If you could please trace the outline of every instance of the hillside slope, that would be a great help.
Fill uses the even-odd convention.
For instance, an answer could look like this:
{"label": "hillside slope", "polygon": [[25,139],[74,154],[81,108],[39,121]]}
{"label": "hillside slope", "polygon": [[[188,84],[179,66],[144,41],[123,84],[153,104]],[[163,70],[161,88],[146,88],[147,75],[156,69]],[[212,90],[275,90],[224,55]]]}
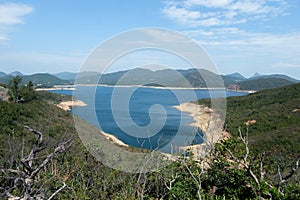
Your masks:
{"label": "hillside slope", "polygon": [[[245,96],[237,97],[230,97],[227,99],[226,128],[235,138],[239,135],[238,130],[240,127],[244,134],[248,129],[250,143],[255,147],[257,151],[261,152],[265,151],[271,155],[279,157],[289,158],[293,159],[298,156],[300,149],[300,85],[299,83],[275,89],[265,90]],[[200,104],[210,105],[210,101],[207,99],[199,100]],[[251,125],[245,125],[249,121],[253,121]]]}
{"label": "hillside slope", "polygon": [[233,74],[222,75],[223,80],[224,82],[224,86],[226,87],[231,84],[235,84],[246,80],[248,79],[246,78],[240,74],[238,73],[231,73]]}
{"label": "hillside slope", "polygon": [[[72,146],[63,153],[59,154],[44,167],[39,174],[33,188],[36,191],[42,190],[47,199],[64,183],[68,186],[54,198],[57,199],[115,199],[121,196],[125,199],[130,199],[129,195],[134,195],[134,192],[128,193],[122,192],[123,188],[126,191],[134,190],[134,183],[136,183],[136,177],[131,174],[109,168],[98,161],[88,152],[76,133],[72,114],[58,108],[55,104],[61,101],[70,100],[70,96],[61,95],[45,92],[39,92],[38,99],[30,102],[18,104],[0,101],[0,199],[5,199],[5,189],[14,186],[13,173],[6,173],[5,169],[13,170],[17,169],[26,171],[20,160],[24,156],[29,155],[32,149],[37,150],[38,157],[33,162],[33,166],[37,165],[43,161],[47,156],[54,151],[59,143],[73,137]],[[43,133],[43,143],[41,143],[42,151],[32,148],[38,143],[35,134],[31,133],[23,126],[28,126],[37,131]],[[95,128],[82,120],[82,122],[87,131],[95,130]],[[126,150],[137,152],[146,152],[146,150],[129,147]],[[20,190],[15,189],[13,195],[17,195],[22,194],[22,185],[19,184]]]}
{"label": "hillside slope", "polygon": [[[36,85],[43,87],[52,87],[53,85],[68,84],[72,83],[71,81],[67,80],[63,80],[53,75],[46,73],[36,73],[38,74],[26,75],[22,75],[21,77],[23,78],[22,83],[22,84],[26,84],[30,81],[32,81],[33,84]],[[9,84],[9,81],[15,76],[9,75],[5,75],[7,76],[0,77],[0,83]]]}
{"label": "hillside slope", "polygon": [[[16,104],[0,101],[0,199],[7,199],[5,191],[11,189],[11,193],[15,196],[21,195],[25,192],[22,186],[22,179],[18,178],[21,173],[14,174],[13,172],[26,171],[19,158],[30,154],[32,147],[38,145],[37,138],[24,127],[25,125],[43,133],[44,141],[41,145],[42,154],[36,148],[38,155],[33,161],[33,165],[37,165],[56,149],[58,144],[75,135],[72,146],[63,153],[58,155],[42,168],[33,184],[31,196],[40,191],[47,199],[57,192],[54,199],[141,199],[142,196],[146,199],[199,199],[198,184],[192,175],[196,174],[201,182],[201,196],[205,199],[212,199],[212,188],[217,188],[213,198],[218,199],[260,199],[260,195],[266,199],[270,193],[278,199],[299,199],[300,186],[292,183],[283,189],[284,195],[280,195],[274,183],[272,190],[256,187],[247,170],[236,168],[233,162],[228,162],[227,158],[223,159],[218,155],[207,172],[202,174],[201,164],[184,157],[184,162],[174,162],[166,167],[153,172],[132,174],[120,171],[107,167],[93,157],[85,148],[78,137],[75,130],[72,115],[68,112],[59,109],[53,104],[63,100],[67,100],[71,97],[42,92],[37,100],[26,103],[20,103]],[[299,87],[282,90],[289,95],[299,93]],[[83,127],[88,132],[96,129],[85,123]],[[137,152],[145,152],[145,150],[133,148],[126,150]],[[118,153],[111,157],[115,162],[119,162]],[[298,95],[290,97],[299,101]],[[245,99],[235,99],[239,104]],[[254,191],[264,191],[263,196]],[[234,153],[241,153],[240,148]],[[257,97],[250,94],[251,99]],[[273,103],[269,98],[266,102]],[[257,157],[254,162],[260,161]],[[230,108],[235,107],[229,103]],[[228,101],[234,103],[233,99]],[[263,94],[260,98],[266,97]],[[17,185],[17,189],[12,187]],[[231,124],[232,131],[234,126]],[[97,143],[92,142],[93,146]]]}
{"label": "hillside slope", "polygon": [[240,89],[243,90],[254,90],[258,91],[261,90],[277,88],[293,84],[297,83],[292,81],[281,78],[271,77],[263,78],[265,77],[259,77],[259,78],[247,80],[244,81],[239,83]]}

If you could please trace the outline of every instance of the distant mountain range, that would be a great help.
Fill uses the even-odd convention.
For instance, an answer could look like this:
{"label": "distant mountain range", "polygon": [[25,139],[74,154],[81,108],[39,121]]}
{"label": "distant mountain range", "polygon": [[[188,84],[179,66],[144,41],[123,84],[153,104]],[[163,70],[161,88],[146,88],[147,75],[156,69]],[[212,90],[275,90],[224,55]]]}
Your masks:
{"label": "distant mountain range", "polygon": [[252,80],[264,78],[275,78],[282,79],[293,82],[299,82],[299,80],[292,78],[286,75],[279,74],[265,75],[260,75],[262,74],[257,75],[257,72],[255,75],[248,79],[251,80]]}
{"label": "distant mountain range", "polygon": [[0,77],[6,76],[7,74],[3,72],[0,72]]}
{"label": "distant mountain range", "polygon": [[77,75],[77,73],[67,72],[60,72],[62,73],[58,73],[52,74],[55,76],[63,80],[75,80],[75,79]]}
{"label": "distant mountain range", "polygon": [[242,90],[253,90],[257,91],[265,89],[270,89],[277,88],[297,83],[299,83],[300,81],[296,79],[289,77],[290,76],[280,74],[264,75],[256,73],[248,79],[237,73],[233,74],[231,74],[223,76],[224,84],[227,88],[231,89]]}
{"label": "distant mountain range", "polygon": [[236,84],[244,81],[248,79],[247,78],[238,73],[232,73],[234,74],[223,75],[222,77],[224,81],[224,85],[227,86],[232,84]]}
{"label": "distant mountain range", "polygon": [[[74,83],[72,82],[74,81],[64,80],[63,80],[53,75],[45,73],[40,73],[29,75],[23,75],[22,73],[18,72],[14,72],[9,74],[8,75],[3,73],[0,77],[0,83],[9,84],[9,80],[16,76],[20,76],[23,77],[22,84],[26,84],[31,80],[34,85],[42,87],[53,87],[53,85],[70,84]],[[1,75],[1,71],[0,73]]]}
{"label": "distant mountain range", "polygon": [[22,73],[18,71],[13,71],[15,72],[12,72],[8,75],[14,76],[12,77],[19,76],[24,76],[24,74],[22,74]]}
{"label": "distant mountain range", "polygon": [[53,85],[68,84],[74,84],[76,78],[76,84],[87,84],[96,83],[110,85],[141,85],[154,86],[177,87],[216,87],[222,85],[222,79],[224,82],[224,86],[230,89],[243,90],[258,90],[276,88],[300,82],[299,80],[281,74],[263,75],[257,73],[252,76],[253,77],[247,78],[238,73],[234,73],[221,76],[204,69],[198,69],[176,70],[169,69],[153,71],[141,68],[135,68],[135,69],[116,72],[113,73],[101,74],[97,72],[83,72],[77,73],[69,72],[55,73],[57,74],[40,73],[29,75],[24,75],[20,72],[17,71],[7,74],[0,72],[0,83],[8,84],[9,80],[16,76],[23,76],[23,83],[27,83],[30,79],[35,85],[42,87],[52,87]]}

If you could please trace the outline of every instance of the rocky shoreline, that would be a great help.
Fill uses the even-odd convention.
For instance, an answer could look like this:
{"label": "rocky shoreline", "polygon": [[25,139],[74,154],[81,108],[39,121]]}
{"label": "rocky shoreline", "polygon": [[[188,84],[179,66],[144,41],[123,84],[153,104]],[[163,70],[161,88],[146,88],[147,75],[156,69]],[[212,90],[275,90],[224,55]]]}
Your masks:
{"label": "rocky shoreline", "polygon": [[87,104],[82,101],[78,100],[74,100],[72,101],[65,101],[58,104],[57,103],[57,107],[58,107],[66,111],[70,111],[73,106],[87,106]]}
{"label": "rocky shoreline", "polygon": [[[201,105],[194,103],[188,102],[190,103],[184,103],[177,106],[173,106],[173,108],[177,109],[182,112],[187,112],[194,119],[194,123],[188,124],[191,126],[198,127],[204,134],[203,138],[204,142],[200,144],[185,146],[180,147],[181,150],[191,152],[197,160],[198,159],[203,158],[210,149],[213,148],[214,144],[230,137],[230,133],[223,130],[223,124],[218,114],[214,112],[211,108]],[[68,111],[70,110],[72,106],[86,106],[86,104],[79,100],[74,100],[72,101],[67,101],[59,103],[57,106],[62,109]],[[113,143],[120,146],[124,146],[128,147],[129,145],[123,142],[112,134],[101,132],[105,137]],[[169,155],[173,158],[173,156]]]}
{"label": "rocky shoreline", "polygon": [[201,144],[192,145],[180,147],[181,150],[188,151],[192,153],[196,159],[198,159],[206,155],[207,152],[212,148],[213,148],[214,144],[230,137],[230,133],[223,130],[223,123],[220,118],[219,114],[215,113],[211,108],[201,105],[194,103],[188,102],[190,103],[185,103],[178,106],[173,107],[183,112],[187,112],[195,121],[189,125],[191,126],[198,127],[204,134],[203,138],[204,142]]}

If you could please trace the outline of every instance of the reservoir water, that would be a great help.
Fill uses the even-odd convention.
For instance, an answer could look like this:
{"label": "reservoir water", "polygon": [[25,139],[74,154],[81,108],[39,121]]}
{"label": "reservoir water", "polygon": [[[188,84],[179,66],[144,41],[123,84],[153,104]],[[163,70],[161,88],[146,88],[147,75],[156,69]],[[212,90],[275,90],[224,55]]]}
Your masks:
{"label": "reservoir water", "polygon": [[[184,113],[172,107],[184,102],[188,102],[203,98],[216,98],[224,96],[224,90],[205,90],[201,89],[193,90],[195,97],[190,96],[191,89],[183,89],[177,90],[175,95],[174,90],[139,87],[134,87],[134,93],[132,87],[119,87],[117,94],[114,93],[115,87],[97,86],[99,87],[83,86],[78,86],[74,94],[76,98],[85,102],[89,106],[81,107],[73,107],[72,112],[76,115],[90,123],[98,127],[105,132],[114,135],[128,145],[150,149],[160,150],[164,152],[173,152],[178,150],[178,147],[193,144],[202,143],[202,139],[203,133],[197,128],[188,125],[194,122],[193,118],[188,113]],[[53,92],[61,94],[72,95],[74,91],[66,90],[54,90]],[[241,96],[247,93],[225,91],[227,96]],[[87,98],[87,94],[94,94],[94,100]],[[178,96],[182,97],[179,103]],[[129,98],[128,93],[131,93]]]}

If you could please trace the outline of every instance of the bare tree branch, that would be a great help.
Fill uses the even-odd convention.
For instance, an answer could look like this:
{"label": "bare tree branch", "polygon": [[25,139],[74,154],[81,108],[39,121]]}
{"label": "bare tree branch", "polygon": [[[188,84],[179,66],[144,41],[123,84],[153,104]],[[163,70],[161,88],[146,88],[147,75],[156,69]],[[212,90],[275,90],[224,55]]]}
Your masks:
{"label": "bare tree branch", "polygon": [[260,181],[263,181],[266,173],[263,169],[263,165],[265,154],[265,152],[263,152],[262,156],[261,154],[260,167]]}
{"label": "bare tree branch", "polygon": [[280,186],[285,183],[289,181],[291,177],[295,174],[297,169],[299,168],[300,156],[299,156],[295,163],[294,167],[292,167],[291,171],[286,175],[283,177],[282,176],[279,164],[278,167],[278,171],[279,181],[278,185]]}
{"label": "bare tree branch", "polygon": [[30,178],[34,178],[41,169],[54,157],[58,154],[64,152],[66,149],[64,145],[68,144],[69,143],[74,139],[72,138],[58,145],[58,147],[56,147],[53,153],[49,154],[39,166],[33,171],[32,172]]}
{"label": "bare tree branch", "polygon": [[61,191],[67,186],[65,183],[66,182],[63,182],[63,186],[62,186],[49,197],[48,200],[52,200],[50,199],[54,198],[55,194],[56,195]]}
{"label": "bare tree branch", "polygon": [[176,180],[178,178],[178,174],[176,173],[175,172],[175,177],[172,173],[172,178],[169,182],[169,186],[165,181],[164,184],[167,188],[169,190],[173,189],[172,188],[172,185]]}
{"label": "bare tree branch", "polygon": [[198,188],[197,190],[198,198],[199,200],[203,199],[201,197],[201,182],[200,177],[203,172],[204,169],[203,164],[203,160],[201,163],[201,172],[200,172],[198,177],[199,179],[199,180],[196,178],[190,169],[187,165],[185,161],[183,159],[183,164],[184,164],[189,173],[196,183]]}
{"label": "bare tree branch", "polygon": [[[3,190],[4,195],[10,199],[46,199],[44,192],[43,186],[37,189],[34,185],[36,184],[41,177],[38,175],[41,170],[44,169],[47,164],[57,155],[63,152],[70,147],[73,137],[69,139],[58,144],[55,148],[53,152],[49,154],[40,162],[37,161],[41,160],[37,158],[37,154],[46,148],[46,146],[42,146],[43,142],[43,134],[40,132],[33,129],[28,126],[23,127],[38,136],[35,144],[32,148],[29,154],[20,158],[21,163],[23,168],[12,169],[12,167],[9,169],[0,169],[0,173],[1,172],[9,179],[13,180],[13,186],[6,188],[1,187],[1,190]],[[63,186],[53,193],[48,199],[52,199],[55,196],[67,186],[63,181]],[[12,195],[14,191],[19,188],[23,188],[20,196],[16,196]]]}
{"label": "bare tree branch", "polygon": [[37,143],[38,141],[37,145],[38,145],[42,144],[43,140],[43,134],[40,132],[33,129],[28,126],[24,126],[24,128],[25,128],[29,131],[37,135],[38,137]]}

